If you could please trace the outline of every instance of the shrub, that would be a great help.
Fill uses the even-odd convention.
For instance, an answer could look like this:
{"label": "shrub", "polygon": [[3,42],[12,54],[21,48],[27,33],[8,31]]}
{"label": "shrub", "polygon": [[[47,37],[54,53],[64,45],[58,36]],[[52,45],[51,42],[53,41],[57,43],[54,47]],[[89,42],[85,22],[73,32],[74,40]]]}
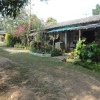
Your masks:
{"label": "shrub", "polygon": [[6,45],[6,46],[10,46],[10,47],[14,45],[13,40],[13,36],[11,34],[7,33],[5,36],[5,41],[4,41]]}
{"label": "shrub", "polygon": [[92,63],[90,62],[94,61],[98,62],[99,58],[98,60],[98,56],[100,56],[100,45],[95,42],[93,42],[89,44],[85,45],[87,44],[84,43],[85,39],[78,41],[77,46],[76,44],[75,54],[77,54],[82,61],[87,61],[88,63]]}
{"label": "shrub", "polygon": [[43,53],[50,53],[52,49],[53,48],[49,45],[45,45],[43,44],[39,41],[31,41],[30,44],[30,51],[34,52]]}
{"label": "shrub", "polygon": [[41,42],[39,41],[40,42],[32,41],[30,43],[30,51],[35,52],[39,50],[40,50],[41,46]]}
{"label": "shrub", "polygon": [[15,50],[16,49],[24,49],[26,47],[22,45],[23,44],[17,43],[14,45]]}
{"label": "shrub", "polygon": [[53,46],[49,45],[45,47],[45,52],[50,53],[51,53],[52,49],[52,47]]}
{"label": "shrub", "polygon": [[34,52],[34,45],[33,47],[34,41],[31,41],[30,44],[30,51]]}
{"label": "shrub", "polygon": [[62,54],[62,50],[54,48],[51,52],[51,56],[61,56]]}
{"label": "shrub", "polygon": [[31,41],[30,44],[30,51],[34,52],[43,53],[51,53],[51,56],[58,56],[62,55],[62,50],[58,49],[55,49],[55,47],[52,51],[52,46],[47,44],[48,43],[42,43],[39,41]]}

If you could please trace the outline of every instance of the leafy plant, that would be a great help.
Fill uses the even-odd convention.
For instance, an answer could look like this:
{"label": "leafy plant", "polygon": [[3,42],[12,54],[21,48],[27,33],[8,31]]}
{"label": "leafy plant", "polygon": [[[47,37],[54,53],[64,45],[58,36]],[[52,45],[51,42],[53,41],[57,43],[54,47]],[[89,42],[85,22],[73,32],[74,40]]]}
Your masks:
{"label": "leafy plant", "polygon": [[23,44],[17,43],[14,45],[15,50],[16,49],[24,49],[26,47],[22,45]]}
{"label": "leafy plant", "polygon": [[14,45],[13,40],[13,36],[10,34],[8,32],[5,36],[5,41],[4,41],[7,47],[8,46],[13,46]]}
{"label": "leafy plant", "polygon": [[61,56],[62,55],[62,51],[63,50],[59,49],[54,48],[51,52],[51,56]]}
{"label": "leafy plant", "polygon": [[41,41],[31,41],[30,46],[30,51],[34,52],[43,53],[50,53],[52,49],[52,47],[50,45],[42,43]]}
{"label": "leafy plant", "polygon": [[76,44],[75,55],[78,55],[81,60],[84,61],[88,61],[86,62],[91,63],[93,61],[99,62],[97,61],[99,61],[98,57],[100,57],[100,44],[95,43],[97,42],[93,42],[91,43],[86,45],[85,43],[85,39],[78,41],[77,46]]}

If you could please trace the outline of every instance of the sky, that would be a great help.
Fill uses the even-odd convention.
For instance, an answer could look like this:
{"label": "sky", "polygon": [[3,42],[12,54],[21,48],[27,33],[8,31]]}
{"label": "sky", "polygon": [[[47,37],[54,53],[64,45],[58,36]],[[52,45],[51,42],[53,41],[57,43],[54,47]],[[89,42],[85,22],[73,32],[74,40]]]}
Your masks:
{"label": "sky", "polygon": [[39,1],[41,0],[34,0],[34,4],[32,1],[31,12],[31,13],[35,13],[39,18],[45,21],[47,21],[45,20],[49,17],[52,17],[58,21],[56,22],[62,22],[66,21],[71,20],[82,18],[90,16],[92,16],[92,9],[95,9],[96,4],[100,4],[100,0],[49,0],[48,3],[42,2]]}

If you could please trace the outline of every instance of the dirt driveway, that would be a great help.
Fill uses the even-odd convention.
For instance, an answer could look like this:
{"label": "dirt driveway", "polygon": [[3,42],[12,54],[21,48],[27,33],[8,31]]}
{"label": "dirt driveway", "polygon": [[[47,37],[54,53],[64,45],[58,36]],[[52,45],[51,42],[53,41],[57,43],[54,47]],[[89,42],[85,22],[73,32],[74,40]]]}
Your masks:
{"label": "dirt driveway", "polygon": [[[100,100],[100,80],[93,76],[83,71],[77,70],[74,67],[76,66],[72,65],[72,68],[67,67],[63,67],[65,63],[52,62],[49,58],[49,62],[51,63],[54,63],[52,67],[48,64],[49,67],[46,67],[47,59],[45,58],[36,58],[36,60],[32,58],[31,59],[33,60],[28,64],[24,62],[20,64],[17,63],[19,62],[15,62],[7,57],[0,56],[0,100]],[[26,55],[30,57],[32,57],[28,54]],[[71,66],[71,64],[70,64],[66,66]],[[45,64],[43,63],[44,61],[45,59]],[[20,65],[23,64],[24,66]],[[27,58],[26,61],[28,60]],[[56,64],[58,63],[59,65]],[[25,66],[26,64],[26,68]]]}

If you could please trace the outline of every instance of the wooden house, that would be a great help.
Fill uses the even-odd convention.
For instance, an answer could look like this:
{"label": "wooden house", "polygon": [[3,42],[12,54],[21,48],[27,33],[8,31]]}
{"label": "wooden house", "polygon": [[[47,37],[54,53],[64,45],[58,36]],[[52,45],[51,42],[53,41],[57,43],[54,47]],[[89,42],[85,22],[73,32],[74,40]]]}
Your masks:
{"label": "wooden house", "polygon": [[74,48],[76,46],[76,42],[84,37],[86,38],[87,43],[90,43],[96,39],[94,38],[100,38],[95,36],[97,35],[98,33],[100,37],[100,15],[95,15],[93,16],[92,16],[84,18],[73,20],[64,22],[51,25],[47,26],[44,27],[45,33],[45,34],[49,34],[54,36],[56,36],[54,37],[59,36],[59,42],[63,42],[64,44],[65,50],[68,50],[70,48]]}
{"label": "wooden house", "polygon": [[0,31],[0,42],[4,42],[4,38],[6,33],[4,32],[6,31]]}

